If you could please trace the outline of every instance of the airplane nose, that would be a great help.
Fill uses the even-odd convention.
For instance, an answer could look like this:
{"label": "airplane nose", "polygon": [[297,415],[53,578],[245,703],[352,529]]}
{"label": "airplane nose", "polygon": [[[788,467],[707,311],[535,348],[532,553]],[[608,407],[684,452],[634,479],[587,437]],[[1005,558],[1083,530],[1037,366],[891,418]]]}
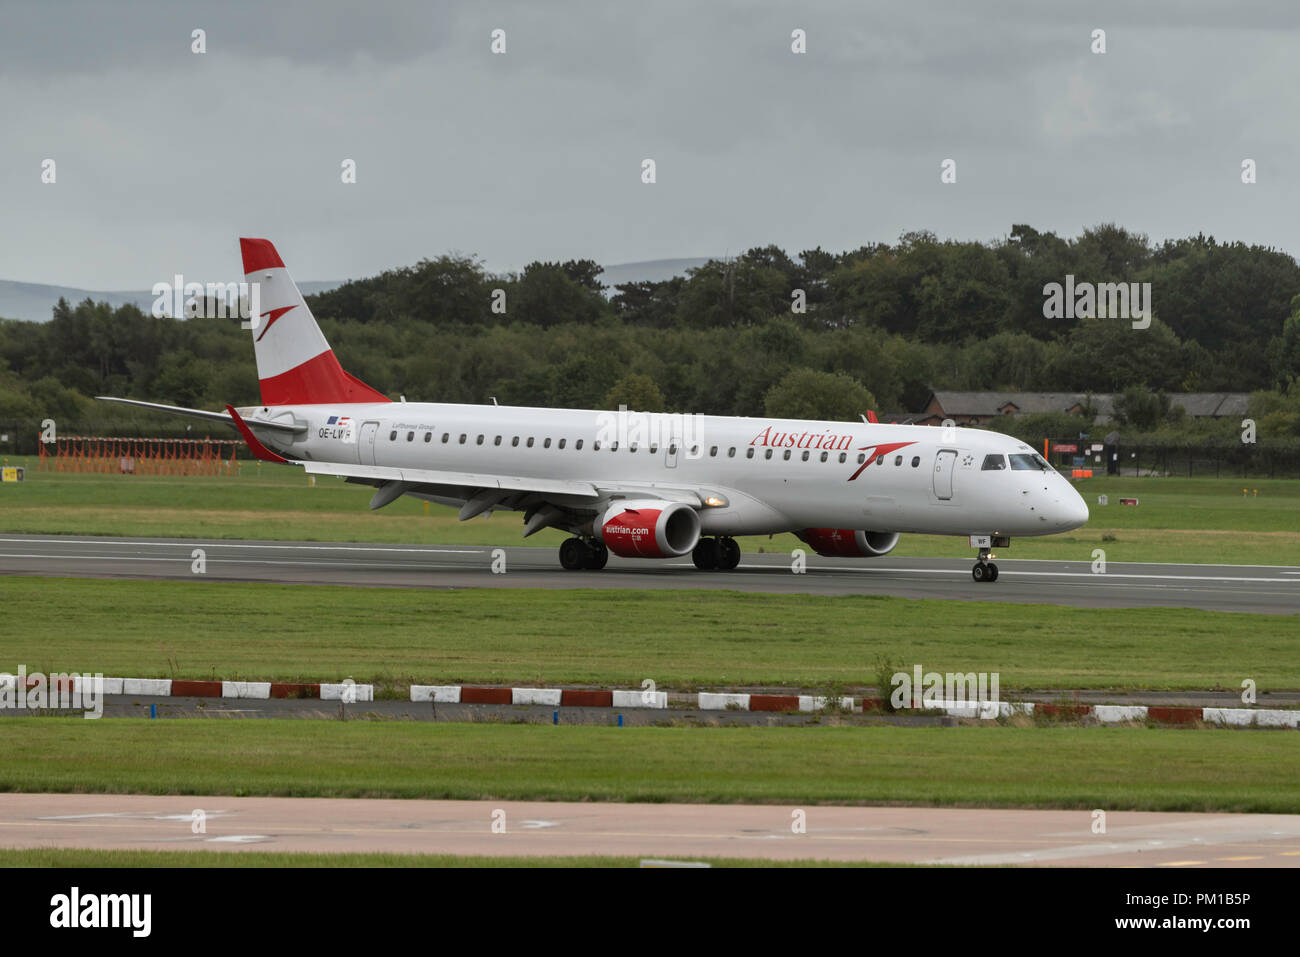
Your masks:
{"label": "airplane nose", "polygon": [[1056,527],[1062,530],[1069,530],[1077,528],[1083,525],[1089,520],[1090,514],[1086,502],[1071,486],[1055,504],[1054,513]]}

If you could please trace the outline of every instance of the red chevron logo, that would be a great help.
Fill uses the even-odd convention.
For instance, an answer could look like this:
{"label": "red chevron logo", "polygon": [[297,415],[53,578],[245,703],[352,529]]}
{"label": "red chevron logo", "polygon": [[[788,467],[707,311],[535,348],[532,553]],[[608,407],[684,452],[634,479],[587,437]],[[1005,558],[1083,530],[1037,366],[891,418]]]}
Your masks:
{"label": "red chevron logo", "polygon": [[296,307],[296,304],[293,305],[274,309],[262,314],[262,317],[270,317],[264,329],[257,337],[255,341],[259,343],[278,318],[287,312]]}
{"label": "red chevron logo", "polygon": [[908,442],[888,443],[861,447],[858,451],[869,452],[864,462],[848,480],[853,482],[870,465],[875,458],[887,455],[897,450],[916,443],[913,440]]}

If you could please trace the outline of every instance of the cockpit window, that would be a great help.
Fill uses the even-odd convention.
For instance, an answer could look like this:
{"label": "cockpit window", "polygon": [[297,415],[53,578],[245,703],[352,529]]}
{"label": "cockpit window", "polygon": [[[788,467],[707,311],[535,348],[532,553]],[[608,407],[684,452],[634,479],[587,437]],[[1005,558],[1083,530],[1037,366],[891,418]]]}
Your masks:
{"label": "cockpit window", "polygon": [[1007,468],[1005,459],[1002,454],[987,454],[982,465],[982,470],[1003,470]]}
{"label": "cockpit window", "polygon": [[1025,470],[1054,471],[1049,463],[1040,455],[1036,453],[1019,453],[1009,455],[1012,470]]}

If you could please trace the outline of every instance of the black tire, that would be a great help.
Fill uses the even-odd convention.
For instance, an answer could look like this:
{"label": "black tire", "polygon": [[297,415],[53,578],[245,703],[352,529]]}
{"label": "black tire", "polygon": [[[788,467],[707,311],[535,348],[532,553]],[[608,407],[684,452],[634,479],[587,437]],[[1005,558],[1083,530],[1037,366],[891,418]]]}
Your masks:
{"label": "black tire", "polygon": [[609,552],[608,548],[601,542],[593,542],[588,544],[588,559],[585,567],[590,570],[600,570],[604,568],[608,562]]}
{"label": "black tire", "polygon": [[741,548],[733,538],[724,537],[719,539],[719,568],[728,571],[733,570],[738,567],[741,559]]}
{"label": "black tire", "polygon": [[978,562],[973,566],[972,573],[973,580],[978,583],[982,583],[989,580],[988,573],[988,569],[986,564],[982,562]]}
{"label": "black tire", "polygon": [[997,582],[999,573],[997,565],[993,563],[988,563],[989,581],[992,582]]}
{"label": "black tire", "polygon": [[559,549],[560,563],[565,570],[579,570],[584,568],[590,551],[586,545],[581,539],[574,537],[563,542]]}
{"label": "black tire", "polygon": [[714,570],[719,567],[720,551],[717,540],[712,538],[701,538],[692,552],[692,559],[697,568],[705,571]]}

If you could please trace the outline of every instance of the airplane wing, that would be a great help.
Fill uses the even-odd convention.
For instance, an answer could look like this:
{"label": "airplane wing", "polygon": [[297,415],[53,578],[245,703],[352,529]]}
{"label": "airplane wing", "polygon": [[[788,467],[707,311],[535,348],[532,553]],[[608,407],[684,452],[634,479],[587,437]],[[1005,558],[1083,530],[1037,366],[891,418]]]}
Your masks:
{"label": "airplane wing", "polygon": [[[234,427],[237,423],[228,412],[214,412],[116,397],[96,396],[98,400],[133,406],[172,414],[176,414],[218,422]],[[260,428],[265,428],[295,434],[306,432],[307,426],[252,418],[245,421]]]}

